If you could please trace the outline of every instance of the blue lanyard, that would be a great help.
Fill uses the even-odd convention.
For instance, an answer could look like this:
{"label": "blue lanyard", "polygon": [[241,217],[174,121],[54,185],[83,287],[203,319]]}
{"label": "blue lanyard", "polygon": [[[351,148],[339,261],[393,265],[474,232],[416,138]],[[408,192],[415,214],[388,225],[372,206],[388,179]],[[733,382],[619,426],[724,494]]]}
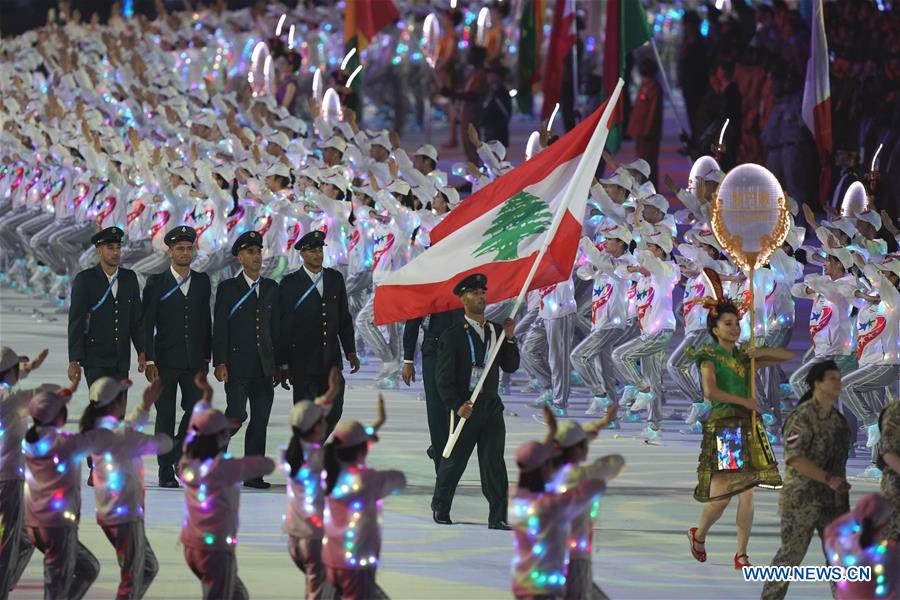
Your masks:
{"label": "blue lanyard", "polygon": [[231,318],[234,314],[246,300],[250,295],[254,293],[259,286],[261,281],[261,276],[250,288],[244,295],[231,309],[229,313],[229,318]]}
{"label": "blue lanyard", "polygon": [[319,282],[322,278],[324,274],[324,268],[319,274],[312,283],[312,284],[300,297],[295,303],[292,310],[296,310],[303,302],[311,292],[315,289]]}
{"label": "blue lanyard", "polygon": [[[474,344],[472,340],[472,326],[470,325],[467,339],[469,346],[472,367],[477,366],[475,354]],[[484,361],[488,355],[490,346],[490,338],[488,335],[488,325],[485,321],[485,336],[484,343],[485,345],[484,356],[481,367],[483,367]]]}
{"label": "blue lanyard", "polygon": [[119,275],[118,269],[113,277],[109,282],[108,286],[99,301],[91,308],[91,312],[95,312],[105,301],[111,292],[114,284],[115,284]]}
{"label": "blue lanyard", "polygon": [[160,302],[163,302],[170,297],[173,293],[190,280],[192,272],[190,270],[187,276],[186,276],[180,281],[172,288],[161,297]]}

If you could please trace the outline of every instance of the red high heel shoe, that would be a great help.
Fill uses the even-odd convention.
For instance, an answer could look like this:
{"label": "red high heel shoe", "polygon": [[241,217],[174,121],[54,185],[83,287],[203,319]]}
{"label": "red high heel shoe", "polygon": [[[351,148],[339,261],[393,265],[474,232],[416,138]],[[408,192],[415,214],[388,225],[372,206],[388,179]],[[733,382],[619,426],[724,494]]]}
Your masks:
{"label": "red high heel shoe", "polygon": [[747,554],[735,554],[734,559],[734,566],[735,570],[742,570],[742,568],[746,566],[748,567],[753,565],[749,562],[749,558]]}
{"label": "red high heel shoe", "polygon": [[[706,562],[707,556],[705,549],[705,542],[701,542],[697,541],[695,536],[697,531],[696,527],[689,529],[688,535],[691,546],[691,555],[699,562]],[[699,551],[697,548],[698,544],[701,548]]]}

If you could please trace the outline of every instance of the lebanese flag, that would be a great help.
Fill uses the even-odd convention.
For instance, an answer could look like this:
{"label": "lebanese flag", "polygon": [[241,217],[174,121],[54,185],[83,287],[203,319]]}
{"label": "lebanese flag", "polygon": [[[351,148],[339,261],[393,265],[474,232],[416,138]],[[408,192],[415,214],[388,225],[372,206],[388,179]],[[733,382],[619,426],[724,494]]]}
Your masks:
{"label": "lebanese flag", "polygon": [[802,119],[812,133],[817,146],[820,164],[819,197],[820,202],[826,203],[831,181],[831,167],[833,151],[828,49],[824,23],[822,0],[814,0],[812,20],[810,56],[808,60],[802,104]]}
{"label": "lebanese flag", "polygon": [[529,285],[529,290],[553,285],[570,277],[581,236],[589,189],[608,135],[610,115],[624,85],[622,81],[605,104],[558,141],[515,169],[478,191],[453,210],[430,233],[431,247],[399,270],[392,273],[376,288],[374,301],[375,321],[379,326],[461,307],[452,290],[460,280],[474,273],[483,273],[488,279],[487,302],[494,303],[520,295],[544,243],[547,248]]}
{"label": "lebanese flag", "polygon": [[543,78],[543,101],[541,113],[541,120],[549,118],[556,104],[560,100],[565,57],[574,46],[576,39],[574,0],[556,0],[554,8],[551,36],[546,61]]}

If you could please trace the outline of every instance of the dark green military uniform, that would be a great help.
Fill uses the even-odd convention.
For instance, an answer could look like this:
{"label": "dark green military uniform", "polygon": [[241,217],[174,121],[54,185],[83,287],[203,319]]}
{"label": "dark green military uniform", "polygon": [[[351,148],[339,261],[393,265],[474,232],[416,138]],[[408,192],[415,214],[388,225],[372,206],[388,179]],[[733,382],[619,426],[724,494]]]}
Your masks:
{"label": "dark green military uniform", "polygon": [[[799,405],[787,419],[784,426],[784,457],[786,465],[784,484],[780,494],[779,507],[781,518],[781,545],[771,562],[773,566],[785,565],[799,566],[805,556],[814,532],[823,540],[825,527],[837,517],[849,511],[849,496],[836,494],[827,484],[811,479],[800,473],[787,462],[795,457],[806,457],[830,475],[844,477],[851,443],[851,431],[844,417],[833,407],[826,412],[821,409],[815,399],[809,399]],[[762,595],[763,599],[781,599],[787,594],[788,582],[772,581],[764,585]]]}
{"label": "dark green military uniform", "polygon": [[[146,360],[155,364],[164,387],[156,404],[157,414],[154,433],[165,433],[175,440],[172,451],[158,457],[160,480],[174,480],[174,466],[180,458],[182,442],[185,436],[193,407],[201,395],[193,380],[199,371],[207,372],[211,356],[212,324],[210,308],[211,284],[207,274],[191,270],[185,279],[176,276],[170,267],[164,271],[149,277],[144,289],[143,300],[147,345]],[[196,234],[190,227],[182,226],[175,230],[185,230],[184,235],[169,233],[166,237],[166,244],[171,245],[179,241],[194,241]],[[181,406],[183,413],[176,434],[176,394],[180,386],[182,397]]]}
{"label": "dark green military uniform", "polygon": [[[313,400],[327,390],[330,371],[334,367],[341,369],[343,365],[341,350],[348,356],[356,352],[352,315],[349,310],[347,294],[343,275],[334,269],[324,268],[317,274],[312,275],[303,268],[283,278],[279,286],[280,332],[277,361],[280,366],[288,366],[294,403],[306,400]],[[324,232],[312,231],[299,239],[294,249],[305,250],[324,246]],[[334,429],[342,414],[344,385],[342,380],[340,392],[334,399],[327,419],[329,432]],[[322,294],[317,290],[321,284]],[[317,286],[312,286],[320,278]]]}
{"label": "dark green military uniform", "polygon": [[276,373],[274,341],[279,330],[278,305],[278,285],[274,280],[260,277],[258,288],[252,292],[243,271],[234,278],[222,281],[218,287],[215,301],[213,333],[213,361],[215,365],[224,364],[228,370],[228,379],[225,385],[227,406],[225,416],[243,422],[248,419],[247,404],[249,398],[250,420],[245,437],[245,455],[264,455],[266,450],[266,431],[274,397],[273,378]]}
{"label": "dark green military uniform", "polygon": [[130,344],[139,354],[145,351],[145,332],[142,326],[142,308],[138,281],[135,272],[119,267],[116,279],[115,293],[105,272],[98,266],[80,272],[76,277],[72,286],[68,323],[68,338],[69,360],[81,363],[88,387],[99,377],[107,376],[119,379],[127,379],[131,361]]}
{"label": "dark green military uniform", "polygon": [[[440,461],[432,504],[433,511],[438,515],[448,515],[459,480],[464,472],[473,449],[478,445],[478,458],[482,490],[489,503],[489,526],[505,524],[507,516],[508,480],[504,458],[505,436],[504,407],[498,393],[499,371],[512,372],[518,369],[520,358],[516,341],[505,340],[490,370],[468,420],[450,457]],[[486,345],[467,321],[450,326],[440,338],[438,346],[436,377],[437,390],[446,407],[455,412],[470,398],[473,365],[485,365]],[[502,329],[497,323],[485,322],[485,339],[490,342],[492,328],[495,339],[499,339]],[[443,448],[435,448],[435,452],[442,453]]]}
{"label": "dark green military uniform", "polygon": [[403,335],[403,356],[404,362],[414,363],[419,328],[424,327],[424,335],[422,345],[422,379],[424,387],[427,418],[431,443],[431,452],[436,474],[442,458],[441,454],[448,438],[450,413],[446,404],[442,401],[437,387],[435,374],[439,338],[449,327],[464,322],[464,311],[460,309],[431,314],[427,317],[410,320],[406,322]]}
{"label": "dark green military uniform", "polygon": [[879,466],[882,470],[881,493],[894,509],[887,535],[888,539],[900,542],[900,474],[892,470],[881,457],[889,452],[900,455],[900,398],[890,403],[884,410],[879,420],[881,436],[878,448],[879,460]]}

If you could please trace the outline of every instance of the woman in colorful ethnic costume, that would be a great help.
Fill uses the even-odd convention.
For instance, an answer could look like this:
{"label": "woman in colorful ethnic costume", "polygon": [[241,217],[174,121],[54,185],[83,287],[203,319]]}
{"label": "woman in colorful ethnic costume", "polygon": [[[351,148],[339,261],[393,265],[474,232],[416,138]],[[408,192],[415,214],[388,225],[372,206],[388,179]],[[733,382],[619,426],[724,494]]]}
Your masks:
{"label": "woman in colorful ethnic costume", "polygon": [[741,348],[736,345],[741,333],[739,309],[722,294],[721,282],[714,271],[706,269],[717,297],[706,299],[705,304],[708,309],[707,327],[714,342],[700,347],[695,353],[695,359],[700,369],[704,395],[711,403],[711,411],[704,425],[698,469],[698,483],[694,492],[694,499],[705,504],[698,527],[689,529],[692,556],[701,563],[706,561],[705,541],[707,532],[722,515],[733,496],[738,496],[737,523],[737,551],[734,557],[734,568],[738,569],[749,564],[747,549],[753,518],[753,489],[758,486],[777,488],[782,485],[775,458],[760,418],[753,412],[758,408],[751,392],[751,358],[755,358],[756,369],[769,367],[791,359],[792,353],[782,348]]}

